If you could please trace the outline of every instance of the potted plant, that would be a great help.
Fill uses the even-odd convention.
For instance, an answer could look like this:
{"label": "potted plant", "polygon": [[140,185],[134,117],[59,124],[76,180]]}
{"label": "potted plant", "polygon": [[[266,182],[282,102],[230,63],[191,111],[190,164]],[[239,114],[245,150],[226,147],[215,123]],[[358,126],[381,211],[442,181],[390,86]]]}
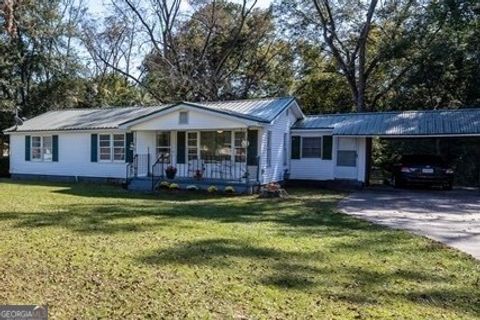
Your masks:
{"label": "potted plant", "polygon": [[193,178],[194,176],[194,179],[200,180],[202,178],[203,174],[203,170],[198,169],[196,170],[195,171]]}
{"label": "potted plant", "polygon": [[177,171],[177,168],[172,166],[168,166],[165,170],[166,176],[169,179],[174,179]]}

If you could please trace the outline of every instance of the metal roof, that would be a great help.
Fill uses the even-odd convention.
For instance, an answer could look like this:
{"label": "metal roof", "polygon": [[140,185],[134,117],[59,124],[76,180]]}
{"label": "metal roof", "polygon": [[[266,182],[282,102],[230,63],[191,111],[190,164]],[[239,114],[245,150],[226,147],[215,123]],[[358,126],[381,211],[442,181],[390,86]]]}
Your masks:
{"label": "metal roof", "polygon": [[53,111],[47,112],[26,121],[21,125],[7,129],[5,132],[20,131],[52,131],[75,130],[108,129],[114,129],[127,120],[144,116],[165,108],[165,106],[160,106],[156,107],[127,107],[111,108],[89,109],[73,109]]}
{"label": "metal roof", "polygon": [[366,136],[434,136],[463,135],[480,135],[480,109],[476,108],[466,108],[464,109],[451,110],[445,109],[440,110],[418,111],[392,112],[360,113],[338,114],[329,115],[309,116],[304,119],[299,121],[294,125],[293,129],[303,130],[322,129],[332,129],[333,135]]}
{"label": "metal roof", "polygon": [[247,115],[256,119],[260,119],[266,122],[271,122],[296,99],[293,97],[280,97],[278,98],[250,99],[246,100],[223,101],[215,102],[204,102],[200,105],[210,108],[226,112],[232,112],[244,115]]}
{"label": "metal roof", "polygon": [[236,117],[248,119],[253,121],[270,123],[286,108],[294,101],[294,97],[280,97],[278,98],[269,98],[229,101],[196,103],[186,102],[174,104],[151,107],[130,107],[87,109],[74,109],[51,111],[25,121],[22,125],[5,130],[5,132],[21,131],[51,131],[74,130],[111,129],[115,129],[124,124],[156,114],[157,112],[164,111],[182,104],[202,109],[225,114]]}

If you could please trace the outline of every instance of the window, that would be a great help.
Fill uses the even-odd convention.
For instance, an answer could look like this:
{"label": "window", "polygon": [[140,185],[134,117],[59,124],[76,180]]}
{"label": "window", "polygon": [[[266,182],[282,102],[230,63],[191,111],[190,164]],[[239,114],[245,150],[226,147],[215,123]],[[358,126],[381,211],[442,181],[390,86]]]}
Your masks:
{"label": "window", "polygon": [[267,167],[271,167],[272,163],[272,131],[268,131],[267,134]]}
{"label": "window", "polygon": [[112,157],[111,150],[111,136],[108,134],[102,134],[100,135],[99,136],[99,160],[104,161],[111,161]]}
{"label": "window", "polygon": [[188,161],[196,159],[198,159],[198,132],[187,132],[187,159]]}
{"label": "window", "polygon": [[356,167],[356,163],[357,155],[356,151],[339,150],[337,153],[337,166],[352,167]]}
{"label": "window", "polygon": [[171,150],[170,139],[170,132],[158,132],[156,138],[156,154],[157,158],[163,158],[163,162],[165,163],[169,163],[170,161],[170,154]]}
{"label": "window", "polygon": [[31,159],[34,160],[42,160],[42,137],[38,136],[32,136],[31,141]]}
{"label": "window", "polygon": [[31,136],[31,159],[38,161],[52,161],[52,153],[53,155],[52,148],[53,150],[52,136]]}
{"label": "window", "polygon": [[123,134],[114,134],[113,137],[113,160],[116,161],[124,161],[125,159],[125,135]]}
{"label": "window", "polygon": [[287,150],[287,144],[288,134],[286,133],[284,133],[283,140],[283,165],[286,166],[287,164],[288,151]]}
{"label": "window", "polygon": [[200,136],[201,146],[201,155],[202,159],[207,160],[213,160],[211,159],[220,160],[231,160],[232,154],[232,140],[232,131],[207,131],[205,132],[201,132]]}
{"label": "window", "polygon": [[188,124],[188,112],[186,111],[183,111],[179,112],[179,124]]}
{"label": "window", "polygon": [[50,136],[44,136],[42,140],[42,150],[43,160],[46,161],[52,161],[52,137]]}
{"label": "window", "polygon": [[125,161],[125,134],[99,134],[99,161]]}
{"label": "window", "polygon": [[303,137],[302,140],[302,158],[321,158],[322,152],[322,138],[320,137]]}
{"label": "window", "polygon": [[234,132],[234,154],[235,162],[245,162],[246,160],[246,145],[247,147],[245,132],[241,131],[236,131],[238,132]]}

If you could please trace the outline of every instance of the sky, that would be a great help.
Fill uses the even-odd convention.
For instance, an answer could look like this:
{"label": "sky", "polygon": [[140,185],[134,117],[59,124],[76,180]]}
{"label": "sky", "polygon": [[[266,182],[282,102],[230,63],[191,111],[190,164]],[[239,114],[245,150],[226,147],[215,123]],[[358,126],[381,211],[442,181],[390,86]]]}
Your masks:
{"label": "sky", "polygon": [[[109,4],[111,0],[86,0],[87,5],[90,13],[96,16],[102,16],[105,12],[106,8],[105,4]],[[273,1],[271,0],[257,0],[256,7],[263,8],[265,8],[269,6]],[[188,10],[189,6],[187,0],[182,0],[181,3],[181,8],[183,11]],[[239,1],[235,1],[233,2],[237,2]]]}

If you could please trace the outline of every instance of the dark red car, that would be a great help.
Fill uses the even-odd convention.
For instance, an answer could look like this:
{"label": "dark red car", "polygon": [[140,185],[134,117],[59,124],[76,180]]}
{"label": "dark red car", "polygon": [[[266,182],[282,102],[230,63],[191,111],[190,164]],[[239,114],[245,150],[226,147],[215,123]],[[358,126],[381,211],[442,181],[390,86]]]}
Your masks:
{"label": "dark red car", "polygon": [[401,187],[409,185],[440,186],[444,189],[451,190],[453,186],[454,172],[453,168],[446,163],[441,157],[433,155],[420,155],[409,155],[403,156],[399,162],[393,166],[392,174],[393,184],[396,187]]}

